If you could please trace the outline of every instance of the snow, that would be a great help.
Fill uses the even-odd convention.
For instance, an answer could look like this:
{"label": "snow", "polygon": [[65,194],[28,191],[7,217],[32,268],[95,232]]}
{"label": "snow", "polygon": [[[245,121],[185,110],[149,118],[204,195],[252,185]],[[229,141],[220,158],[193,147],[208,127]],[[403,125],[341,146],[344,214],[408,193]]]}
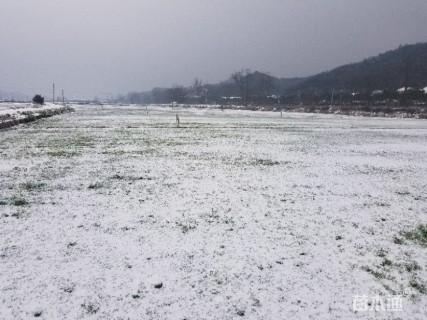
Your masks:
{"label": "snow", "polygon": [[406,87],[408,88],[402,87],[397,90],[399,93],[403,93],[406,91],[404,90],[409,91],[415,90],[411,87]]}
{"label": "snow", "polygon": [[[427,276],[427,249],[413,243],[396,244],[393,240],[400,232],[426,222],[427,178],[427,121],[411,119],[380,119],[310,114],[287,114],[281,119],[280,113],[148,106],[148,116],[144,106],[74,106],[76,112],[47,118],[0,133],[0,225],[0,319],[31,319],[39,314],[42,319],[392,319],[423,319],[427,318],[426,295],[411,288],[413,296],[403,298],[403,311],[353,311],[354,295],[386,296],[409,287],[412,279],[425,283]],[[403,265],[416,261],[422,270],[407,272]],[[381,266],[380,251],[384,251],[392,266]],[[366,271],[366,267],[383,272],[387,277],[377,277]],[[180,116],[181,128],[175,126],[175,114]],[[24,199],[28,204],[14,205],[15,199]]]}
{"label": "snow", "polygon": [[42,105],[37,105],[30,103],[0,103],[0,117],[8,114],[13,117],[17,119],[26,117],[20,113],[25,112],[32,112],[37,114],[38,112],[46,110],[59,109],[63,106],[49,103]]}

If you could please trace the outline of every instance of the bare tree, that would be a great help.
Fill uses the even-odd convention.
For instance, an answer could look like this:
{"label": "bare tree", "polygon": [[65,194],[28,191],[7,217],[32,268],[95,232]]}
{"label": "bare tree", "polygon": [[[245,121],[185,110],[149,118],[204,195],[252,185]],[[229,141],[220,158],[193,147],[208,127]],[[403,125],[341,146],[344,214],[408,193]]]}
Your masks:
{"label": "bare tree", "polygon": [[193,83],[192,88],[195,94],[195,95],[200,96],[202,92],[203,87],[202,80],[196,77],[193,81]]}
{"label": "bare tree", "polygon": [[249,96],[250,90],[250,83],[252,79],[252,73],[250,69],[242,69],[241,71],[237,71],[233,72],[231,76],[232,78],[235,82],[241,94],[242,99],[245,105],[246,104],[247,104]]}
{"label": "bare tree", "polygon": [[410,56],[405,56],[403,59],[402,63],[402,67],[404,91],[406,93],[409,87],[410,82],[411,80],[414,67],[416,61],[415,61],[414,57]]}
{"label": "bare tree", "polygon": [[273,77],[272,79],[271,75],[267,72],[261,74],[261,91],[264,96],[268,95],[272,87],[272,83]]}
{"label": "bare tree", "polygon": [[197,103],[201,103],[206,102],[207,94],[207,92],[206,85],[203,84],[201,79],[200,79],[196,77],[193,81],[193,83],[191,89],[193,95],[192,97]]}
{"label": "bare tree", "polygon": [[172,102],[182,103],[184,102],[185,94],[185,90],[183,86],[181,85],[175,85],[170,89],[169,90],[169,97]]}

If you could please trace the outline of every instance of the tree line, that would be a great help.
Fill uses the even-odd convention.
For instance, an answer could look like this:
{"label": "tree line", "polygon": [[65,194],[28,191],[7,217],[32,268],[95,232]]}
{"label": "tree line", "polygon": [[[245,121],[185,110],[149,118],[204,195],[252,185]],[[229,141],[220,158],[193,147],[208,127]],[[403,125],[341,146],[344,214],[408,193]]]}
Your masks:
{"label": "tree line", "polygon": [[277,104],[334,105],[338,104],[379,105],[410,105],[427,103],[427,94],[423,89],[427,87],[427,43],[402,46],[396,49],[359,62],[339,67],[327,72],[304,78],[277,78],[272,76],[267,72],[253,71],[247,68],[232,72],[227,80],[216,84],[204,83],[200,78],[195,78],[191,86],[185,86],[177,84],[169,88],[156,88],[147,92],[132,92],[118,98],[118,102],[146,104],[150,103],[163,104],[171,103],[204,104],[257,104],[272,105]]}

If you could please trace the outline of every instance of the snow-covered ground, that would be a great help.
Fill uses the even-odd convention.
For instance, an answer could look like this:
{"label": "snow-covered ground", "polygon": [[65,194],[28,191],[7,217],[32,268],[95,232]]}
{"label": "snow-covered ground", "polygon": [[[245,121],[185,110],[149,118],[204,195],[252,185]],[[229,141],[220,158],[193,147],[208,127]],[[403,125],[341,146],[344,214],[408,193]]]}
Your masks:
{"label": "snow-covered ground", "polygon": [[21,123],[31,122],[38,119],[48,117],[62,113],[72,111],[72,108],[63,105],[57,104],[48,103],[41,105],[30,103],[0,103],[0,130],[12,127]]}
{"label": "snow-covered ground", "polygon": [[47,103],[42,105],[38,105],[30,103],[0,103],[0,117],[4,116],[9,115],[10,117],[21,118],[25,117],[25,113],[28,112],[38,113],[42,111],[50,110],[55,109],[60,109],[63,105],[57,104]]}
{"label": "snow-covered ground", "polygon": [[[403,237],[401,232],[410,230],[427,221],[427,120],[344,117],[329,115],[285,114],[265,112],[175,109],[148,106],[148,116],[144,106],[75,106],[76,112],[36,121],[0,133],[0,319],[215,319],[427,319],[427,248]],[[377,304],[404,291],[401,308]],[[366,295],[368,311],[360,311],[361,297]],[[175,114],[180,114],[181,127],[175,126]]]}

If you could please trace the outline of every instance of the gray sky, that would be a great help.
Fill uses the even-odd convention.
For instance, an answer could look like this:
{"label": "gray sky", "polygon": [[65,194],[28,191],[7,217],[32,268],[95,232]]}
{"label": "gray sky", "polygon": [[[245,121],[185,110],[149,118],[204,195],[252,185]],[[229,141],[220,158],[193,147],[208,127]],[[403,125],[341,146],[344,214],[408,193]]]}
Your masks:
{"label": "gray sky", "polygon": [[123,93],[147,90],[157,86],[167,87],[177,84],[189,85],[196,76],[207,82],[214,83],[228,78],[231,72],[243,68],[269,72],[278,77],[305,76],[328,70],[346,63],[356,62],[370,56],[396,48],[400,45],[427,41],[427,0],[194,0],[0,0],[0,90],[49,93],[54,81],[58,90],[65,89],[68,96],[92,98],[96,95]]}

